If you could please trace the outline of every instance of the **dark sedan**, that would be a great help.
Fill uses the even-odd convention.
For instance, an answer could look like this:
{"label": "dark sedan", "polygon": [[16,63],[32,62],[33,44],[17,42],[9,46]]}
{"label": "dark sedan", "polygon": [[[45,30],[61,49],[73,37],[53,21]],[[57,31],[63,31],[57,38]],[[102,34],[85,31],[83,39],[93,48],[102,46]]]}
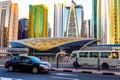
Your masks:
{"label": "dark sedan", "polygon": [[16,56],[12,58],[7,61],[6,60],[5,67],[6,69],[7,67],[8,71],[20,70],[24,70],[31,71],[34,73],[43,72],[48,72],[51,68],[51,64],[47,62],[43,61],[36,57],[32,56]]}

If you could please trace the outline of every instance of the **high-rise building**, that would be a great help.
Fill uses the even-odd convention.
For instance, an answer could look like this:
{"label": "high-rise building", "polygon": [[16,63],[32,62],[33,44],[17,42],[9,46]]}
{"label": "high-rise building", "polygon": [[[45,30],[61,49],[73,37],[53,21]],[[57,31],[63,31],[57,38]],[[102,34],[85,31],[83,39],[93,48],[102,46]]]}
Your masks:
{"label": "high-rise building", "polygon": [[24,39],[28,38],[28,33],[27,35],[28,31],[28,19],[24,18],[22,20],[21,18],[18,22],[18,39]]}
{"label": "high-rise building", "polygon": [[17,4],[12,2],[10,0],[8,1],[4,1],[0,2],[0,47],[8,47],[9,45],[9,41],[17,40],[18,32],[18,5]]}
{"label": "high-rise building", "polygon": [[109,26],[108,18],[109,20],[108,14],[109,16],[108,11],[108,0],[92,0],[93,2],[93,10],[92,12],[93,16],[92,17],[93,21],[92,19],[93,25],[92,24],[93,28],[93,32],[94,38],[102,39],[100,40],[102,41],[98,43],[101,44],[106,44],[110,42],[108,40],[110,39],[108,39],[109,35],[108,27],[109,29],[108,25]]}
{"label": "high-rise building", "polygon": [[93,33],[92,20],[84,20],[83,24],[82,33],[83,33],[82,36],[84,38],[93,38]]}
{"label": "high-rise building", "polygon": [[66,37],[81,37],[81,31],[83,24],[83,7],[80,5],[78,5],[72,0],[71,6],[70,7],[66,7],[65,14],[64,23],[65,25],[63,26],[66,26],[66,31],[65,34],[66,32]]}
{"label": "high-rise building", "polygon": [[71,5],[70,7],[66,6],[64,6],[66,5],[62,3],[62,4],[59,3],[54,5],[54,37],[82,37],[81,34],[81,32],[83,24],[83,7],[80,5],[78,5],[72,0]]}
{"label": "high-rise building", "polygon": [[64,27],[65,27],[63,23],[64,21],[64,15],[65,5],[64,4],[58,3],[59,4],[55,4],[54,7],[54,37],[64,37]]}
{"label": "high-rise building", "polygon": [[50,23],[48,23],[48,37],[51,37],[51,30]]}
{"label": "high-rise building", "polygon": [[93,28],[93,37],[96,38],[97,38],[97,0],[92,0],[93,7],[92,8],[92,16],[93,26],[92,24]]}
{"label": "high-rise building", "polygon": [[109,40],[110,38],[110,44],[120,44],[120,0],[109,0],[109,20],[110,26],[109,24],[110,30],[110,35],[108,36],[110,36]]}
{"label": "high-rise building", "polygon": [[48,31],[48,25],[47,27],[48,23],[48,7],[42,4],[38,5],[30,5],[29,8],[29,21],[28,34],[28,38],[36,38],[43,37],[47,37]]}

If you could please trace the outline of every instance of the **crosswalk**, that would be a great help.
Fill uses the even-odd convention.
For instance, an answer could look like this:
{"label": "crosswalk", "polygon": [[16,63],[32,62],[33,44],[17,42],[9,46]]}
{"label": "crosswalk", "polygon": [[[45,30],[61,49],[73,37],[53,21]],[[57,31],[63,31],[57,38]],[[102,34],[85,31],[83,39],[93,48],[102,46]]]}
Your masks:
{"label": "crosswalk", "polygon": [[63,80],[79,80],[79,79],[75,77],[79,76],[74,74],[69,73],[71,74],[65,73],[55,73],[55,76],[50,77],[53,78],[55,80],[57,79],[58,80],[58,79]]}
{"label": "crosswalk", "polygon": [[23,79],[11,78],[4,77],[0,77],[0,80],[23,80]]}

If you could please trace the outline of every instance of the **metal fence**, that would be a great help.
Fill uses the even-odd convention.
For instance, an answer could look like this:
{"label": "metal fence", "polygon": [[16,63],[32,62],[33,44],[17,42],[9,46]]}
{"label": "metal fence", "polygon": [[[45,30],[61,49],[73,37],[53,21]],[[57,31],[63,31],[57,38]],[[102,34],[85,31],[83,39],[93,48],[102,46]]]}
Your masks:
{"label": "metal fence", "polygon": [[[75,69],[88,69],[103,70],[115,70],[120,71],[120,65],[113,63],[112,64],[114,65],[110,66],[109,63],[110,65],[110,61],[108,61],[108,67],[102,67],[104,66],[106,66],[106,64],[105,64],[102,66],[101,64],[102,61],[98,58],[97,59],[93,61],[94,60],[91,60],[87,59],[89,60],[85,59],[79,60],[80,59],[76,59],[74,60],[76,61],[72,62],[71,63],[68,55],[66,56],[58,56],[58,58],[57,58],[54,56],[39,56],[40,59],[44,61],[50,62],[51,63],[53,68],[63,68],[72,69],[70,68]],[[4,65],[5,61],[11,57],[3,57],[1,58],[0,59],[0,65]],[[74,62],[78,62],[79,64],[79,66],[75,63]],[[84,61],[84,64],[80,65],[80,63],[83,63]],[[89,65],[85,63],[91,63]]]}
{"label": "metal fence", "polygon": [[[69,59],[69,56],[61,56],[63,57],[59,56],[58,59],[55,57],[46,56],[42,56],[41,59],[41,60],[46,61],[51,63],[53,68],[66,68],[70,69],[68,68],[72,69],[70,68],[75,69],[88,69],[103,70],[115,70],[120,71],[120,65],[118,64],[113,63],[111,64],[113,65],[108,65],[112,63],[109,62],[112,62],[110,59],[107,64],[103,62],[98,58],[95,60],[95,58],[93,62],[93,60],[89,60],[88,58],[88,60],[84,59],[81,60],[77,59],[73,62],[71,63]],[[84,61],[84,64],[80,65],[80,63],[83,63]],[[79,63],[79,65],[76,64]],[[88,62],[89,64],[90,65],[87,64]],[[78,63],[75,63],[76,62]]]}

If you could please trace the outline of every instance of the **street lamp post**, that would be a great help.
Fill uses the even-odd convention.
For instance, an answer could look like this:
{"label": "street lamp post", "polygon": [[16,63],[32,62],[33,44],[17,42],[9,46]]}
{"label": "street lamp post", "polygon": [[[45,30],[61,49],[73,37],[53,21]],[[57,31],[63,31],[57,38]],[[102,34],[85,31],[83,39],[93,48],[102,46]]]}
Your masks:
{"label": "street lamp post", "polygon": [[33,52],[32,56],[34,56],[34,49],[33,47]]}
{"label": "street lamp post", "polygon": [[65,51],[64,52],[61,48],[60,50],[61,51],[56,54],[57,66],[58,69],[59,62],[58,59],[59,61],[59,56],[62,54],[66,55],[64,54],[66,54]]}

